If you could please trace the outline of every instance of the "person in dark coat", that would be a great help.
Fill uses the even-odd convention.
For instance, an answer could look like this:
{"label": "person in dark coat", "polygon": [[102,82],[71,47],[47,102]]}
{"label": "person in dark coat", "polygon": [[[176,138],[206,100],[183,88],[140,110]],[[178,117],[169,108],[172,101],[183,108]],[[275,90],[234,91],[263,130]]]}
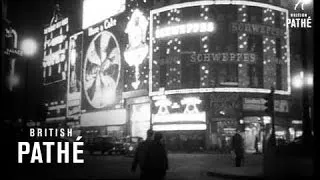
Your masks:
{"label": "person in dark coat", "polygon": [[232,138],[232,148],[235,154],[235,165],[236,167],[240,167],[241,166],[241,162],[244,158],[244,144],[242,136],[239,134],[240,132],[238,129],[237,131],[233,137]]}
{"label": "person in dark coat", "polygon": [[255,148],[257,155],[259,152],[259,146],[258,148],[259,140],[257,135],[255,138]]}
{"label": "person in dark coat", "polygon": [[147,139],[139,144],[136,150],[134,158],[131,169],[132,172],[135,172],[138,165],[139,165],[140,171],[140,179],[142,180],[146,179],[146,180],[150,179],[151,174],[150,173],[146,168],[145,163],[146,156],[148,152],[149,147],[153,142],[153,137],[154,133],[150,128],[147,132]]}
{"label": "person in dark coat", "polygon": [[168,169],[168,161],[167,152],[164,145],[161,141],[162,139],[162,134],[158,132],[156,132],[154,136],[154,140],[152,144],[150,145],[146,156],[145,163],[145,168],[148,173],[149,171],[152,176],[151,175],[150,179],[161,180],[163,180],[166,174],[166,172]]}

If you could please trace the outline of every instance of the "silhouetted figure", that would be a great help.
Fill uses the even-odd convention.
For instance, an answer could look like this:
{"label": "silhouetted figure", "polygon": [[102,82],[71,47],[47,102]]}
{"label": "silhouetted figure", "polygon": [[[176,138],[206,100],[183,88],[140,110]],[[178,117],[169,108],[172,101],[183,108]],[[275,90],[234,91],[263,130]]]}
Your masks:
{"label": "silhouetted figure", "polygon": [[258,146],[259,140],[257,136],[255,138],[255,147],[256,153],[259,153],[259,149]]}
{"label": "silhouetted figure", "polygon": [[147,139],[139,144],[136,150],[134,158],[131,169],[132,172],[135,172],[138,165],[139,165],[140,171],[140,178],[141,180],[146,179],[146,180],[150,179],[151,175],[149,171],[146,168],[145,162],[146,156],[148,152],[149,147],[153,142],[153,135],[154,135],[153,131],[149,129],[147,132]]}
{"label": "silhouetted figure", "polygon": [[158,132],[156,132],[154,136],[154,140],[152,144],[150,145],[146,156],[145,163],[145,169],[148,173],[152,174],[151,175],[150,179],[160,180],[164,179],[164,178],[168,169],[168,159],[166,150],[164,144],[163,145],[161,141],[162,139],[162,134]]}
{"label": "silhouetted figure", "polygon": [[235,154],[235,163],[236,167],[240,167],[241,166],[241,162],[244,158],[244,145],[242,136],[238,133],[241,131],[237,130],[236,134],[232,137],[232,148]]}

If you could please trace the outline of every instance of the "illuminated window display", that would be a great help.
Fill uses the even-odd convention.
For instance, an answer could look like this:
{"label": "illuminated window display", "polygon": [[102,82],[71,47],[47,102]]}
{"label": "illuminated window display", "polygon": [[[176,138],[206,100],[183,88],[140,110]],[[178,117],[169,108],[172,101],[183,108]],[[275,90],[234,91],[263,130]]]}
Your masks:
{"label": "illuminated window display", "polygon": [[149,128],[150,130],[150,103],[143,103],[139,104],[135,104],[131,105],[130,121],[131,127],[131,136],[138,136],[144,138],[142,139],[146,139],[146,133]]}
{"label": "illuminated window display", "polygon": [[[268,89],[277,81],[277,93],[286,94],[290,94],[289,79],[289,54],[288,28],[285,21],[288,11],[268,4],[258,3],[229,1],[205,2],[198,1],[182,3],[157,9],[151,11],[151,58],[149,63],[152,68],[149,87],[152,96],[159,94],[161,88],[165,88],[168,93],[173,94],[180,92],[221,92],[228,87],[230,92],[244,92],[248,91],[257,92],[264,92]],[[192,76],[192,80],[188,81]]]}

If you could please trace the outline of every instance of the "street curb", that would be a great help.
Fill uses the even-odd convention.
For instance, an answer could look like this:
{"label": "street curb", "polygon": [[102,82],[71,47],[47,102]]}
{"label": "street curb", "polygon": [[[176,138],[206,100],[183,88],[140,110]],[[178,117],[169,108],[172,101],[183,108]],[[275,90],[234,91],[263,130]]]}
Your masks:
{"label": "street curb", "polygon": [[262,176],[245,176],[241,175],[227,174],[220,173],[209,171],[208,170],[207,175],[210,176],[220,177],[227,178],[237,179],[256,180],[261,180],[265,178],[261,175]]}

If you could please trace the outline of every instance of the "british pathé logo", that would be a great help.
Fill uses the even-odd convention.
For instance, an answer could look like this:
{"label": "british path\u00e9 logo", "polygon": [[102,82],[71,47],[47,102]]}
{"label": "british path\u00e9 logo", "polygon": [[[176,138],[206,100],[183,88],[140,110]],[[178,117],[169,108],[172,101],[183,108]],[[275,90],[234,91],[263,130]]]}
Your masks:
{"label": "british path\u00e9 logo", "polygon": [[300,4],[301,9],[304,10],[304,5],[307,4],[311,3],[313,1],[311,0],[298,0],[296,4],[295,5],[294,10],[298,10],[297,9],[299,6]]}
{"label": "british path\u00e9 logo", "polygon": [[294,7],[294,12],[293,12],[289,14],[289,18],[287,19],[287,23],[290,28],[311,28],[312,26],[312,21],[311,17],[308,13],[304,12],[304,6],[308,4],[312,3],[312,0],[296,0]]}

